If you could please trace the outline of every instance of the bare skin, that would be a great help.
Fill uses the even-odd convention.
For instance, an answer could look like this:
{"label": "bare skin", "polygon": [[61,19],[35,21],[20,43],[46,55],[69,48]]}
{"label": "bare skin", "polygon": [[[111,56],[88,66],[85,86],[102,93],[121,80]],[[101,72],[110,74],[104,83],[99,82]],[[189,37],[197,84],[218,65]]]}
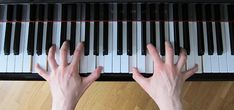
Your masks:
{"label": "bare skin", "polygon": [[[52,110],[74,110],[80,98],[88,87],[100,76],[100,72],[102,71],[102,66],[95,69],[92,74],[87,77],[81,77],[79,74],[79,63],[81,56],[84,47],[82,43],[76,47],[71,63],[69,64],[67,60],[67,55],[69,46],[68,42],[64,42],[60,50],[60,65],[58,65],[55,59],[55,55],[56,47],[52,46],[49,51],[48,60],[49,65],[52,71],[49,73],[43,69],[37,64],[35,67],[40,76],[41,76],[49,83],[52,95],[52,99],[53,101],[52,106]],[[154,46],[150,44],[147,45],[148,50],[154,62],[154,66],[155,70],[153,76],[149,78],[144,78],[137,69],[133,67],[132,72],[133,70],[133,77],[136,81],[154,100],[161,110],[182,110],[183,108],[181,102],[180,96],[181,94],[181,90],[186,79],[193,75],[197,70],[197,64],[191,69],[182,73],[181,70],[184,65],[186,61],[186,54],[185,49],[181,51],[179,60],[175,65],[173,62],[173,50],[169,42],[165,43],[166,47],[166,58],[164,62],[159,56],[158,52]]]}
{"label": "bare skin", "polygon": [[187,58],[186,56],[186,52],[183,48],[181,51],[179,59],[175,65],[174,63],[173,54],[174,56],[172,45],[168,42],[166,42],[165,45],[166,49],[166,51],[165,62],[161,59],[157,50],[153,45],[149,44],[147,46],[149,52],[153,60],[154,64],[154,73],[152,77],[148,78],[144,78],[137,69],[138,68],[133,68],[133,77],[140,86],[151,96],[158,106],[159,106],[160,110],[182,110],[183,108],[181,102],[181,91],[184,83],[186,79],[193,75],[197,70],[198,68],[196,64],[192,69],[184,72],[181,72],[182,68],[185,64]]}
{"label": "bare skin", "polygon": [[67,57],[68,49],[69,45],[68,42],[64,42],[60,50],[60,65],[57,64],[55,58],[55,50],[56,50],[55,46],[52,46],[49,51],[48,59],[49,65],[52,71],[49,73],[42,69],[37,63],[36,68],[36,69],[40,76],[41,76],[49,83],[52,95],[52,99],[53,101],[52,106],[52,110],[74,110],[74,109],[80,98],[88,87],[100,76],[100,73],[103,67],[99,67],[94,70],[92,74],[87,77],[81,77],[79,74],[79,69],[78,67],[81,55],[83,51],[83,45],[82,43],[76,47],[72,60],[70,64],[68,64]]}

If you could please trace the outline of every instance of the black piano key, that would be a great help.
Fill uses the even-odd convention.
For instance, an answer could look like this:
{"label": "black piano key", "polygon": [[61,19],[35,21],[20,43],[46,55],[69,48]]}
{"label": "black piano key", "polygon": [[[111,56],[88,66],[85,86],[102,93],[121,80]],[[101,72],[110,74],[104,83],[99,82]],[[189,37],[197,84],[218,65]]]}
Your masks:
{"label": "black piano key", "polygon": [[14,55],[18,55],[19,54],[20,42],[21,28],[21,24],[22,23],[18,22],[22,20],[22,7],[23,9],[22,5],[15,5],[14,7],[15,9],[14,14],[15,16],[14,17],[15,21],[17,21],[15,25],[15,29],[14,42],[13,49]]}
{"label": "black piano key", "polygon": [[214,10],[215,24],[216,36],[217,50],[217,55],[222,55],[223,53],[223,44],[221,28],[221,24],[220,19],[221,21],[221,17],[220,10],[221,12],[220,7],[220,5],[216,4],[214,5],[213,6]]}
{"label": "black piano key", "polygon": [[90,21],[89,23],[90,17],[90,4],[82,4],[85,8],[85,17],[84,18],[86,19],[83,19],[89,21],[85,23],[85,53],[84,51],[85,56],[89,55],[89,47],[90,43],[89,45],[90,41]]}
{"label": "black piano key", "polygon": [[9,55],[10,53],[10,49],[11,35],[12,27],[12,23],[6,23],[6,31],[5,35],[4,48],[4,53],[5,55]]}
{"label": "black piano key", "polygon": [[234,9],[234,5],[228,5],[228,14],[229,26],[230,40],[231,55],[234,55],[234,13],[233,15]]}
{"label": "black piano key", "polygon": [[42,53],[42,48],[43,34],[43,30],[44,26],[43,28],[44,23],[43,25],[44,13],[44,9],[45,9],[44,5],[37,5],[36,8],[37,6],[36,13],[36,18],[38,22],[38,29],[37,36],[36,51],[37,55],[41,55]]}
{"label": "black piano key", "polygon": [[117,34],[118,32],[117,39],[117,55],[122,55],[123,53],[123,45],[122,47],[123,43],[122,41],[123,37],[123,22],[122,24],[123,16],[123,4],[118,4],[117,7],[117,14],[118,12],[117,17],[118,22],[117,27]]}
{"label": "black piano key", "polygon": [[52,22],[54,19],[54,5],[50,4],[47,5],[44,15],[45,13],[44,19],[47,20],[48,20],[47,25],[46,40],[46,53],[48,56],[49,49],[52,45],[52,40],[53,26],[53,22]]}
{"label": "black piano key", "polygon": [[150,23],[150,43],[156,47],[156,24],[155,23],[157,11],[156,13],[157,10],[155,9],[156,7],[156,5],[154,4],[148,4],[150,5],[146,6],[147,14],[146,13],[147,17],[148,19],[149,17]]}
{"label": "black piano key", "polygon": [[141,38],[141,50],[142,48],[141,53],[142,55],[146,55],[146,4],[141,4],[141,20],[143,21],[142,24],[141,30],[142,28],[141,32],[142,30],[141,35],[142,33]]}
{"label": "black piano key", "polygon": [[13,49],[14,55],[19,55],[20,41],[21,25],[21,23],[17,22],[16,21],[15,28],[15,33],[14,42]]}
{"label": "black piano key", "polygon": [[127,55],[132,56],[132,22],[127,22]]}
{"label": "black piano key", "polygon": [[73,22],[71,24],[71,33],[70,46],[70,55],[73,55],[76,45],[76,41],[75,43],[76,39],[76,24],[77,23]]}
{"label": "black piano key", "polygon": [[166,15],[165,17],[164,10],[164,4],[159,4],[159,15],[156,16],[159,16],[159,26],[160,30],[159,28],[160,32],[160,53],[163,57],[165,54],[165,24],[164,26],[165,22],[164,24],[165,19]]}
{"label": "black piano key", "polygon": [[104,4],[100,6],[100,18],[103,18],[104,22],[103,23],[103,55],[108,55],[108,22],[106,21],[110,18],[108,17],[109,15],[108,7],[109,9],[108,4]]}
{"label": "black piano key", "polygon": [[92,8],[92,12],[95,12],[91,14],[93,15],[91,16],[94,16],[94,20],[96,20],[94,23],[94,39],[93,44],[94,42],[93,49],[94,49],[93,54],[97,56],[99,55],[99,21],[98,21],[100,17],[98,16],[100,15],[99,11],[100,13],[99,8],[99,4],[94,4],[94,7]]}
{"label": "black piano key", "polygon": [[198,45],[197,43],[198,47],[198,54],[199,56],[204,55],[204,39],[203,30],[202,17],[203,19],[202,15],[203,11],[202,10],[202,5],[201,4],[197,4],[196,6],[196,10],[197,22],[198,20],[197,25],[197,37]]}
{"label": "black piano key", "polygon": [[212,26],[212,22],[210,21],[212,21],[211,17],[212,19],[211,12],[211,5],[209,4],[208,3],[205,7],[205,13],[204,14],[206,18],[205,17],[206,23],[207,33],[207,37],[208,41],[207,39],[208,49],[208,55],[213,55],[214,53],[214,48],[213,37]]}
{"label": "black piano key", "polygon": [[29,33],[28,38],[27,51],[28,55],[34,55],[34,41],[35,35],[34,37],[35,29],[35,22],[30,22],[29,25]]}
{"label": "black piano key", "polygon": [[37,37],[36,50],[37,55],[41,55],[42,53],[42,48],[43,34],[43,25],[45,25],[41,22],[38,22],[38,28]]}
{"label": "black piano key", "polygon": [[175,21],[174,24],[174,45],[175,55],[179,55],[180,51],[180,47],[179,32],[179,24],[178,20],[179,22],[178,8],[178,4],[174,4],[173,7],[173,20]]}
{"label": "black piano key", "polygon": [[189,21],[188,16],[189,18],[188,13],[188,5],[184,3],[185,4],[181,4],[179,8],[180,8],[179,14],[182,14],[178,17],[182,17],[178,19],[182,19],[183,27],[183,47],[186,51],[188,56],[189,54],[190,56],[190,41],[189,34],[189,30],[188,19]]}
{"label": "black piano key", "polygon": [[70,55],[73,55],[76,45],[76,41],[75,43],[76,39],[76,24],[75,20],[76,20],[80,19],[80,15],[77,15],[77,10],[80,14],[80,8],[77,8],[76,10],[76,6],[81,6],[77,4],[78,5],[73,4],[71,5],[69,5],[68,10],[68,15],[71,16],[71,33],[70,37],[71,35],[70,44]]}
{"label": "black piano key", "polygon": [[234,55],[234,31],[233,33],[234,29],[234,23],[232,22],[233,23],[229,23],[230,39],[231,53],[231,55]]}
{"label": "black piano key", "polygon": [[10,53],[10,45],[11,39],[12,25],[13,15],[12,17],[13,9],[13,5],[8,5],[7,8],[7,20],[8,22],[6,24],[6,31],[5,35],[4,48],[4,53],[5,55],[9,55]]}
{"label": "black piano key", "polygon": [[94,42],[93,40],[94,46],[93,44],[94,48],[93,54],[95,55],[99,55],[99,24],[100,23],[96,22],[94,24]]}
{"label": "black piano key", "polygon": [[127,4],[127,55],[132,56],[132,24],[131,20],[133,16],[132,13],[132,4]]}
{"label": "black piano key", "polygon": [[34,37],[35,33],[35,27],[36,13],[36,5],[32,4],[34,5],[30,5],[30,16],[29,31],[28,40],[27,51],[28,55],[33,55],[34,53],[34,43],[35,35]]}
{"label": "black piano key", "polygon": [[13,19],[13,12],[14,8],[13,10],[14,6],[12,5],[8,5],[7,8],[7,21],[11,21],[12,23]]}
{"label": "black piano key", "polygon": [[4,12],[5,10],[4,5],[0,5],[0,21],[4,21],[5,19],[4,20],[5,17]]}
{"label": "black piano key", "polygon": [[67,12],[68,14],[68,8],[67,4],[63,4],[62,7],[62,19],[61,28],[60,43],[60,49],[63,43],[64,42],[68,39],[66,39],[67,35],[67,23],[68,17]]}
{"label": "black piano key", "polygon": [[103,55],[108,55],[108,22],[104,22],[103,25],[103,32],[104,30],[103,35]]}
{"label": "black piano key", "polygon": [[122,55],[122,44],[123,46],[122,42],[123,30],[122,25],[123,27],[122,22],[118,22],[117,29],[118,36],[117,43],[117,55]]}

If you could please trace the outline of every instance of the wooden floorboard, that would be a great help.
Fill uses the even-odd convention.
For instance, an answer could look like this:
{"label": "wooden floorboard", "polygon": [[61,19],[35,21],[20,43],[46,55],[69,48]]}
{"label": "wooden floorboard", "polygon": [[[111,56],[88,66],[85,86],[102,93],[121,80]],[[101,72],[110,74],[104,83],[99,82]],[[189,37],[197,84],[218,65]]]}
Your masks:
{"label": "wooden floorboard", "polygon": [[[76,108],[76,110],[158,110],[157,106],[149,96],[134,82],[95,82],[86,92],[81,99]],[[51,97],[48,85],[46,82],[41,82],[11,81],[0,81],[0,109],[3,110],[50,110],[51,106]],[[184,86],[183,91],[182,97],[185,110],[234,110],[234,82],[186,82]]]}

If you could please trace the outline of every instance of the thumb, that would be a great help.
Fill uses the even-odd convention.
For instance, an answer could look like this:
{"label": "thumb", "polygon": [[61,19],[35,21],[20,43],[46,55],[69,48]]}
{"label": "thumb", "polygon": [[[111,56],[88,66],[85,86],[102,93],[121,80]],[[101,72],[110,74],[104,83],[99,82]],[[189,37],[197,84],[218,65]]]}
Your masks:
{"label": "thumb", "polygon": [[89,85],[93,82],[98,79],[102,70],[102,66],[101,68],[100,66],[94,70],[89,76],[81,78],[83,79],[83,82],[86,86],[86,84]]}
{"label": "thumb", "polygon": [[142,75],[140,73],[137,68],[133,67],[135,68],[132,68],[133,75],[133,79],[141,86],[144,88],[148,83],[148,78],[146,78]]}
{"label": "thumb", "polygon": [[49,77],[49,74],[42,68],[41,68],[39,64],[36,64],[35,67],[36,72],[37,71],[39,75],[47,81],[48,81]]}

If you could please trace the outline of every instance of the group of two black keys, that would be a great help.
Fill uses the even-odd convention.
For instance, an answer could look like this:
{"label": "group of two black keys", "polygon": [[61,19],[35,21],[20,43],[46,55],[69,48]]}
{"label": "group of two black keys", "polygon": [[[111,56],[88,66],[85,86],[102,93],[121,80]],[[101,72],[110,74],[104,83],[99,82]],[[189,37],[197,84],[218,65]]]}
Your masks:
{"label": "group of two black keys", "polygon": [[[84,3],[80,4],[62,4],[62,20],[58,18],[55,14],[59,12],[55,9],[56,5],[50,4],[46,5],[40,4],[35,5],[30,5],[29,30],[28,44],[27,48],[29,56],[34,54],[34,44],[35,22],[38,21],[38,25],[37,42],[36,51],[38,55],[42,54],[43,21],[47,21],[46,50],[47,54],[52,43],[53,21],[60,20],[62,21],[61,30],[60,43],[60,47],[66,39],[67,21],[71,21],[71,30],[70,49],[71,55],[75,49],[76,25],[75,21],[85,21],[85,55],[90,55],[89,43],[93,43],[89,41],[90,27],[90,21],[94,21],[94,49],[93,54],[98,56],[99,52],[99,45],[103,45],[103,55],[108,55],[108,21],[114,20],[118,20],[118,25],[117,54],[122,56],[123,52],[123,45],[122,41],[123,37],[121,33],[123,32],[122,21],[127,21],[127,43],[127,54],[131,56],[132,54],[132,21],[142,21],[142,39],[141,43],[142,49],[141,51],[142,55],[146,55],[146,21],[150,21],[150,41],[155,47],[156,43],[156,37],[160,37],[160,54],[165,56],[165,48],[164,44],[165,40],[165,21],[171,20],[175,21],[174,24],[175,43],[174,41],[175,54],[178,55],[180,51],[179,34],[179,30],[178,21],[183,21],[183,35],[184,47],[189,55],[190,51],[189,29],[188,22],[191,16],[197,20],[198,45],[198,55],[203,55],[205,50],[204,49],[204,39],[202,23],[201,21],[204,20],[208,21],[207,24],[207,30],[208,44],[208,52],[210,56],[214,53],[214,49],[212,31],[212,26],[210,21],[214,20],[217,21],[221,20],[220,5],[210,5],[202,6],[201,4],[197,4],[195,9],[196,10],[192,11],[188,8],[188,4],[173,4],[173,16],[171,19],[169,16],[169,4],[141,4],[141,13],[138,13],[139,9],[136,6],[140,4],[117,4],[117,18],[113,18],[113,6],[110,4],[88,4]],[[7,5],[7,21],[16,21],[16,25],[14,43],[14,47],[13,47],[15,55],[19,54],[19,46],[20,37],[21,25],[20,21],[27,20],[23,13],[23,5]],[[13,22],[7,22],[6,27],[6,34],[5,38],[4,51],[6,55],[10,54],[11,28]],[[215,22],[216,27],[217,51],[218,55],[222,55],[223,51],[221,32],[221,27],[220,22]],[[99,21],[104,21],[103,30],[103,44],[99,44]],[[156,31],[155,21],[159,21],[160,26],[159,28],[160,32],[160,36],[156,36]],[[230,38],[233,42],[233,31],[231,31],[234,23],[230,23]],[[232,5],[227,12],[230,12],[234,9]],[[229,18],[234,19],[233,15],[229,13]],[[234,53],[233,48],[234,44],[231,43],[232,50],[232,54]],[[0,11],[4,7],[0,6]],[[2,15],[0,18],[4,18]]]}

